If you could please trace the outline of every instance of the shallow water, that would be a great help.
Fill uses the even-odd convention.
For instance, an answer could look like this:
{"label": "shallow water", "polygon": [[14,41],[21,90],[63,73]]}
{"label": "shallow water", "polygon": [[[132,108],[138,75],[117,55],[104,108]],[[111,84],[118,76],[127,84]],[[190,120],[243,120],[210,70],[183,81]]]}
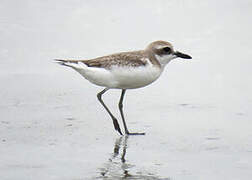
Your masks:
{"label": "shallow water", "polygon": [[[25,179],[58,179],[62,180],[97,179],[160,179],[165,180],[237,179],[250,180],[252,176],[252,139],[251,112],[252,102],[251,45],[251,27],[252,3],[248,1],[155,1],[120,2],[116,1],[105,2],[83,1],[30,1],[1,1],[0,12],[0,80],[1,84],[0,95],[0,175],[2,180]],[[169,64],[159,80],[145,88],[127,91],[124,104],[126,120],[131,132],[146,132],[145,136],[120,137],[114,130],[111,119],[96,99],[96,94],[103,88],[94,86],[70,69],[52,63],[53,58],[91,58],[117,52],[144,48],[149,42],[160,39],[171,41],[177,50],[190,54],[193,60],[175,60]],[[121,92],[117,90],[110,90],[104,96],[104,100],[118,119],[123,129],[117,104]]]}

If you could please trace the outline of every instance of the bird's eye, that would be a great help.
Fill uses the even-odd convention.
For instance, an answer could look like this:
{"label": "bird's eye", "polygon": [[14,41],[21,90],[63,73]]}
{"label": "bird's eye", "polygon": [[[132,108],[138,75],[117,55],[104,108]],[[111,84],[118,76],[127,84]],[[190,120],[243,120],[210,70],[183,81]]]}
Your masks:
{"label": "bird's eye", "polygon": [[163,51],[169,54],[170,52],[171,54],[171,48],[167,47],[165,47],[164,46]]}

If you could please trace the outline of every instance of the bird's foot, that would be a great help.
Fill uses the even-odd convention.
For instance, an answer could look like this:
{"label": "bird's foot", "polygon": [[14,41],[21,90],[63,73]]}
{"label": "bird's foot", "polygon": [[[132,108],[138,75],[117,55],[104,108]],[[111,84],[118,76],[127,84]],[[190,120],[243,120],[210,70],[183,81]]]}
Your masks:
{"label": "bird's foot", "polygon": [[134,133],[126,132],[126,135],[145,135],[145,133]]}
{"label": "bird's foot", "polygon": [[120,135],[123,135],[120,128],[119,124],[116,118],[113,118],[113,123],[115,130],[119,132]]}

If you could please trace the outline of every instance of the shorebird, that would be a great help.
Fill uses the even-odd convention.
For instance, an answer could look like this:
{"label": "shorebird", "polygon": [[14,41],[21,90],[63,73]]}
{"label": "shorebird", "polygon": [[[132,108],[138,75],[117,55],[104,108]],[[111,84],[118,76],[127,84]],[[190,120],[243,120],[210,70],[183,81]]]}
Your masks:
{"label": "shorebird", "polygon": [[106,87],[96,95],[99,101],[106,110],[112,119],[115,130],[122,134],[118,121],[105,104],[102,99],[102,95],[110,89],[121,89],[121,94],[120,99],[118,104],[122,120],[124,126],[124,130],[126,135],[143,135],[146,133],[132,133],[128,130],[124,116],[123,109],[123,101],[125,93],[127,89],[134,89],[144,87],[150,84],[159,78],[165,67],[172,59],[178,58],[191,59],[191,56],[185,54],[178,51],[175,51],[171,43],[164,41],[156,41],[149,44],[144,50],[125,52],[117,53],[93,59],[85,60],[73,60],[55,59],[57,63],[66,66],[71,67],[79,73],[86,79],[92,83],[99,86]]}

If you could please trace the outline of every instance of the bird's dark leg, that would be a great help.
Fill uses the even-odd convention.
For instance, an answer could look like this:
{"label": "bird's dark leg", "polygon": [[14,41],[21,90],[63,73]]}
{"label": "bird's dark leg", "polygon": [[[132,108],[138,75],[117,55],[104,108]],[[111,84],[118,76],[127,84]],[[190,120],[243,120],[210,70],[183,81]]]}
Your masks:
{"label": "bird's dark leg", "polygon": [[126,90],[124,89],[122,89],[122,91],[120,99],[119,104],[118,103],[119,108],[123,123],[126,136],[127,135],[145,135],[145,133],[130,133],[128,130],[124,116],[123,109],[123,100]]}
{"label": "bird's dark leg", "polygon": [[109,114],[113,121],[113,123],[115,130],[117,130],[120,134],[121,136],[122,134],[119,124],[117,120],[113,115],[105,104],[102,99],[102,95],[108,90],[109,90],[109,88],[105,88],[105,89],[97,94],[97,97],[99,101],[103,106]]}

